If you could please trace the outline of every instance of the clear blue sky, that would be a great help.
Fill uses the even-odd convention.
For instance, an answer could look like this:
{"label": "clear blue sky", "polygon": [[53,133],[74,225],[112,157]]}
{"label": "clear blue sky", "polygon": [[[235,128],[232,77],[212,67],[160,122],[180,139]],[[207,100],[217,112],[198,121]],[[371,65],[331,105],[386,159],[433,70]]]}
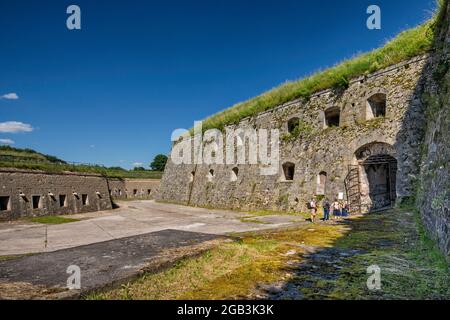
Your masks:
{"label": "clear blue sky", "polygon": [[[118,165],[129,168],[136,162],[147,164],[157,153],[169,153],[171,132],[177,128],[190,128],[195,120],[200,120],[235,103],[257,95],[287,80],[297,79],[360,52],[378,47],[404,29],[414,26],[428,18],[435,5],[434,0],[318,0],[312,1],[291,0],[218,0],[148,1],[102,0],[40,1],[0,0],[0,96],[15,92],[19,99],[0,99],[0,123],[14,121],[31,125],[33,131],[19,123],[19,128],[29,132],[10,133],[7,125],[0,134],[0,141],[13,140],[16,147],[27,147],[71,161]],[[66,7],[71,4],[80,5],[82,13],[82,31],[69,31],[66,27]],[[382,31],[371,31],[366,28],[366,8],[373,3],[382,8]]]}

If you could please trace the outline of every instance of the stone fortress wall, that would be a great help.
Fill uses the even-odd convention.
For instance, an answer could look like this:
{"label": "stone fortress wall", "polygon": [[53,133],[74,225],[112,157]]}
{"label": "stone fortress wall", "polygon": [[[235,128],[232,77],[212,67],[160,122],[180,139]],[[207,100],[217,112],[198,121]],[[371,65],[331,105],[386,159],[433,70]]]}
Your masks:
{"label": "stone fortress wall", "polygon": [[[425,85],[432,83],[429,68],[433,61],[433,57],[426,55],[416,57],[372,74],[352,80],[346,90],[326,90],[313,95],[308,101],[296,100],[250,118],[243,119],[238,125],[226,128],[279,129],[281,138],[279,172],[274,176],[260,176],[260,165],[223,165],[187,164],[175,165],[170,158],[166,167],[157,200],[198,206],[248,210],[258,209],[303,211],[307,209],[307,203],[315,194],[333,200],[342,194],[352,202],[352,206],[362,213],[393,205],[397,199],[412,196],[419,169],[420,156],[418,145],[421,140],[420,126],[424,119],[421,95]],[[296,137],[289,131],[300,123],[300,134]],[[353,186],[358,189],[360,197],[351,199]]]}
{"label": "stone fortress wall", "polygon": [[75,173],[49,173],[38,171],[24,170],[4,168],[0,168],[0,220],[11,220],[28,216],[39,216],[59,214],[81,213],[102,210],[113,209],[108,191],[108,187],[106,179],[99,175]]}
{"label": "stone fortress wall", "polygon": [[111,197],[114,199],[124,200],[125,199],[154,199],[159,187],[160,179],[119,179],[109,178],[108,183]]}
{"label": "stone fortress wall", "polygon": [[438,41],[444,43],[441,54],[439,54],[441,60],[438,67],[434,73],[434,77],[440,79],[438,88],[429,92],[429,105],[426,112],[427,118],[425,129],[425,137],[422,150],[422,156],[421,173],[419,181],[419,189],[417,203],[421,211],[423,221],[433,238],[437,240],[439,245],[440,249],[450,257],[450,63],[450,4],[447,0],[447,8],[446,15],[443,19],[444,23]]}
{"label": "stone fortress wall", "polygon": [[[151,179],[108,179],[103,176],[94,174],[65,172],[61,173],[50,173],[41,171],[0,168],[0,221],[12,220],[32,216],[59,215],[107,210],[113,209],[112,199],[122,199],[134,197],[142,199],[149,199],[153,198],[159,184],[159,180]],[[123,196],[114,193],[119,189],[123,191]],[[136,190],[136,194],[132,193]]]}

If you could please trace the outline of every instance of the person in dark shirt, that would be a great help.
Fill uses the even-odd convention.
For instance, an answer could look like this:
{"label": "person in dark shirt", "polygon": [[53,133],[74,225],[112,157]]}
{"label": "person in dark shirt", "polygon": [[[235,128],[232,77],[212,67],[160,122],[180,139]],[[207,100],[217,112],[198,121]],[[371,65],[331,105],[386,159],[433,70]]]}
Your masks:
{"label": "person in dark shirt", "polygon": [[323,203],[324,218],[323,219],[324,221],[328,221],[330,217],[330,208],[331,206],[329,201],[327,200],[329,199],[325,199]]}

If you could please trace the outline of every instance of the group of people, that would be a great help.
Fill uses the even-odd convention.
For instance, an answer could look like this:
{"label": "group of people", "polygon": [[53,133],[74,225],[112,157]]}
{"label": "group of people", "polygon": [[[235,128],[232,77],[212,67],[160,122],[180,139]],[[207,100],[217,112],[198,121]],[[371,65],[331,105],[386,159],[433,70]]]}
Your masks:
{"label": "group of people", "polygon": [[[327,199],[323,199],[322,205],[324,216],[323,221],[330,221],[330,213],[332,213],[335,220],[339,219],[342,217],[349,217],[349,205],[347,201],[339,201],[336,198],[332,203]],[[309,205],[311,212],[311,222],[315,222],[317,215],[318,209],[318,205],[315,199],[312,199]]]}

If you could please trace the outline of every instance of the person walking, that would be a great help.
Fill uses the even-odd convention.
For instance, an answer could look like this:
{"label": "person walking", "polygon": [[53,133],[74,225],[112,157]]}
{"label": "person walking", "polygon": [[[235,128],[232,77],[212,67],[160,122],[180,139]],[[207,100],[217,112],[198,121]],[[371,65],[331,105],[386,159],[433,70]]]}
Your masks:
{"label": "person walking", "polygon": [[347,201],[344,201],[343,207],[342,210],[342,217],[348,217],[349,215],[349,205]]}
{"label": "person walking", "polygon": [[336,198],[332,205],[334,219],[337,220],[341,216],[341,212],[340,205],[337,199]]}
{"label": "person walking", "polygon": [[323,221],[328,221],[330,217],[330,202],[327,200],[329,199],[325,199],[323,203],[323,207],[324,215]]}
{"label": "person walking", "polygon": [[315,221],[315,220],[317,213],[317,205],[315,199],[313,198],[310,202],[311,218],[311,222],[314,223]]}

